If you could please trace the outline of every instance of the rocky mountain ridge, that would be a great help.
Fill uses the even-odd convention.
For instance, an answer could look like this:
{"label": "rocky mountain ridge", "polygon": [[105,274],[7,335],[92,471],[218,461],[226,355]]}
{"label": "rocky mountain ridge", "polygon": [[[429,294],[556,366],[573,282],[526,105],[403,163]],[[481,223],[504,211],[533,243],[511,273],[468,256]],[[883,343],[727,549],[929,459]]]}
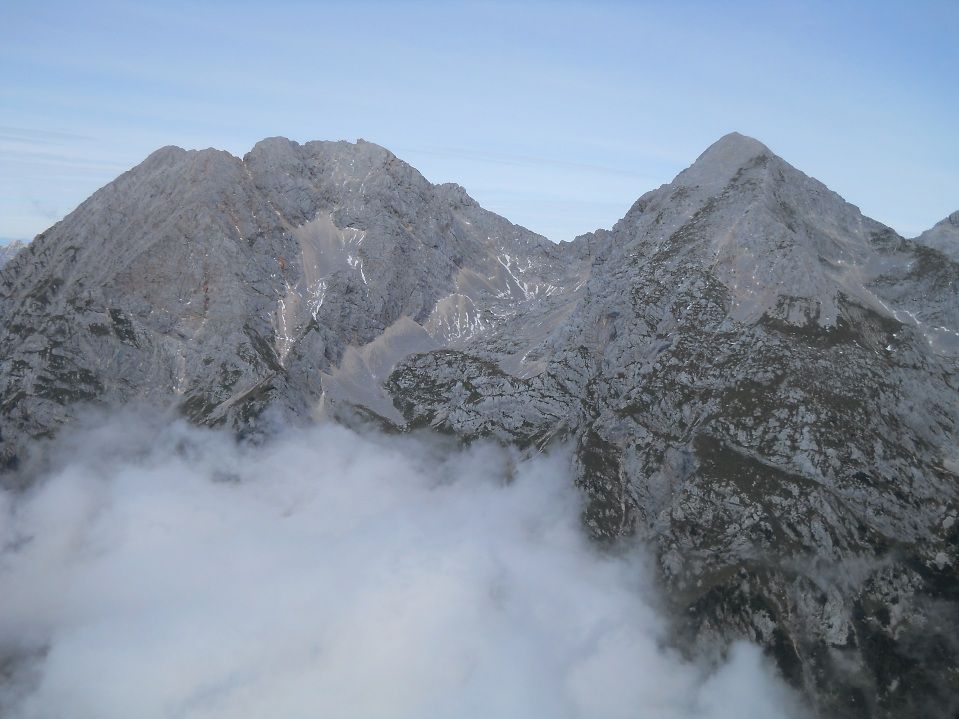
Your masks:
{"label": "rocky mountain ridge", "polygon": [[535,451],[560,438],[575,442],[579,483],[590,500],[583,521],[600,542],[637,534],[655,546],[662,578],[675,609],[678,643],[692,653],[742,636],[765,646],[820,716],[951,716],[959,707],[959,528],[959,264],[927,236],[906,241],[755,141],[735,133],[720,139],[672,182],[642,196],[616,226],[556,245],[483,209],[457,185],[433,185],[387,150],[370,143],[294,143],[279,137],[261,141],[242,159],[220,151],[164,148],[101,190],[17,255],[0,275],[0,448],[11,484],[28,482],[34,441],[57,430],[85,403],[151,402],[174,407],[199,424],[231,426],[240,436],[256,437],[281,422],[371,421],[396,432],[425,426],[469,440],[487,436]]}

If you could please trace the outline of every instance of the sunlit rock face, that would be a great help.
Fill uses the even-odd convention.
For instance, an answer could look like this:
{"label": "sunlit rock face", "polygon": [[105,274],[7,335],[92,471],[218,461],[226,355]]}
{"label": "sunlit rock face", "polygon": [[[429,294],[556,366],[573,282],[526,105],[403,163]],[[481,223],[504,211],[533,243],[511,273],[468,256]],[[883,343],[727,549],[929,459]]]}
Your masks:
{"label": "sunlit rock face", "polygon": [[576,444],[577,481],[588,497],[584,525],[601,542],[638,534],[656,547],[660,575],[676,612],[675,642],[690,651],[744,637],[764,645],[785,675],[824,717],[949,716],[959,709],[959,548],[959,264],[941,225],[914,241],[903,239],[752,139],[734,133],[723,137],[672,182],[642,196],[617,225],[558,246],[481,208],[458,185],[434,185],[378,145],[265,139],[241,160],[223,152],[164,148],[96,194],[21,252],[2,270],[0,400],[2,452],[9,482],[23,482],[34,439],[54,432],[87,403],[145,402],[173,406],[197,424],[227,426],[252,439],[287,423],[370,421],[397,432],[427,427],[468,440],[488,436],[533,452],[561,439]]}

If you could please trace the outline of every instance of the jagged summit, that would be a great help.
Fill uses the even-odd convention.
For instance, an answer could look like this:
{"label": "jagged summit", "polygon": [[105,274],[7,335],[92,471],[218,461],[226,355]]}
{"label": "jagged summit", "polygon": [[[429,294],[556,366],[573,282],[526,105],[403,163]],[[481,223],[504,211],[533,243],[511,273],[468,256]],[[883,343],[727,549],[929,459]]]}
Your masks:
{"label": "jagged summit", "polygon": [[139,169],[152,170],[164,166],[170,166],[179,163],[187,163],[208,162],[213,159],[228,160],[240,160],[227,151],[214,148],[192,149],[187,149],[174,145],[169,145],[157,149],[130,171],[135,171]]}
{"label": "jagged summit", "polygon": [[377,144],[360,138],[353,142],[344,140],[334,141],[310,141],[303,143],[281,136],[273,136],[257,141],[251,149],[241,157],[218,148],[187,149],[174,145],[164,146],[152,152],[140,163],[133,168],[131,172],[151,172],[166,167],[197,166],[212,170],[211,163],[224,162],[246,163],[252,161],[275,166],[298,156],[334,156],[347,157],[355,161],[386,163],[397,158],[391,151]]}
{"label": "jagged summit", "polygon": [[397,157],[387,148],[359,137],[354,143],[347,140],[328,141],[324,140],[313,140],[302,143],[282,136],[273,136],[258,141],[243,158],[277,155],[282,156],[292,153],[305,153],[314,155],[325,154],[337,154],[348,156],[375,158],[386,161]]}

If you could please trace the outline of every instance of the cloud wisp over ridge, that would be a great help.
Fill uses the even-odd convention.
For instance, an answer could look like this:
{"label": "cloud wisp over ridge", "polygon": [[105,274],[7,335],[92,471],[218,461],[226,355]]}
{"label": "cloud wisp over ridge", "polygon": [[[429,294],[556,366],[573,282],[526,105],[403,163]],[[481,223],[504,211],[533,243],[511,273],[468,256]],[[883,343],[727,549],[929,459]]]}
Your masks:
{"label": "cloud wisp over ridge", "polygon": [[260,447],[240,447],[227,435],[170,421],[123,416],[76,431],[51,448],[53,470],[27,495],[0,494],[0,659],[8,669],[0,688],[0,714],[12,717],[385,717],[657,717],[665,719],[790,716],[791,696],[752,645],[736,645],[722,665],[711,669],[685,661],[667,647],[667,622],[661,615],[640,552],[602,553],[588,543],[579,523],[580,499],[572,487],[568,453],[558,450],[529,460],[498,446],[480,444],[461,450],[424,437],[362,436],[336,425],[289,431]]}

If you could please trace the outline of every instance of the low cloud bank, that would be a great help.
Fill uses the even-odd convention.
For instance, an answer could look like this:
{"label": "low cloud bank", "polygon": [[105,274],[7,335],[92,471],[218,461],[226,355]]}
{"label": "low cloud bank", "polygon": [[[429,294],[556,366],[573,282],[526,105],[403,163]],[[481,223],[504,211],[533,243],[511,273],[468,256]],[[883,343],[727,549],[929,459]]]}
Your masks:
{"label": "low cloud bank", "polygon": [[556,719],[785,717],[792,700],[754,646],[736,646],[725,664],[711,674],[662,648],[667,623],[654,609],[648,573],[638,559],[604,556],[588,544],[579,525],[580,499],[572,489],[568,454],[559,452],[525,461],[494,445],[456,450],[422,438],[364,437],[334,425],[287,433],[264,447],[238,447],[225,435],[177,424],[124,417],[76,433],[57,445],[57,469],[26,497],[0,496],[0,714],[18,718],[245,717]]}

